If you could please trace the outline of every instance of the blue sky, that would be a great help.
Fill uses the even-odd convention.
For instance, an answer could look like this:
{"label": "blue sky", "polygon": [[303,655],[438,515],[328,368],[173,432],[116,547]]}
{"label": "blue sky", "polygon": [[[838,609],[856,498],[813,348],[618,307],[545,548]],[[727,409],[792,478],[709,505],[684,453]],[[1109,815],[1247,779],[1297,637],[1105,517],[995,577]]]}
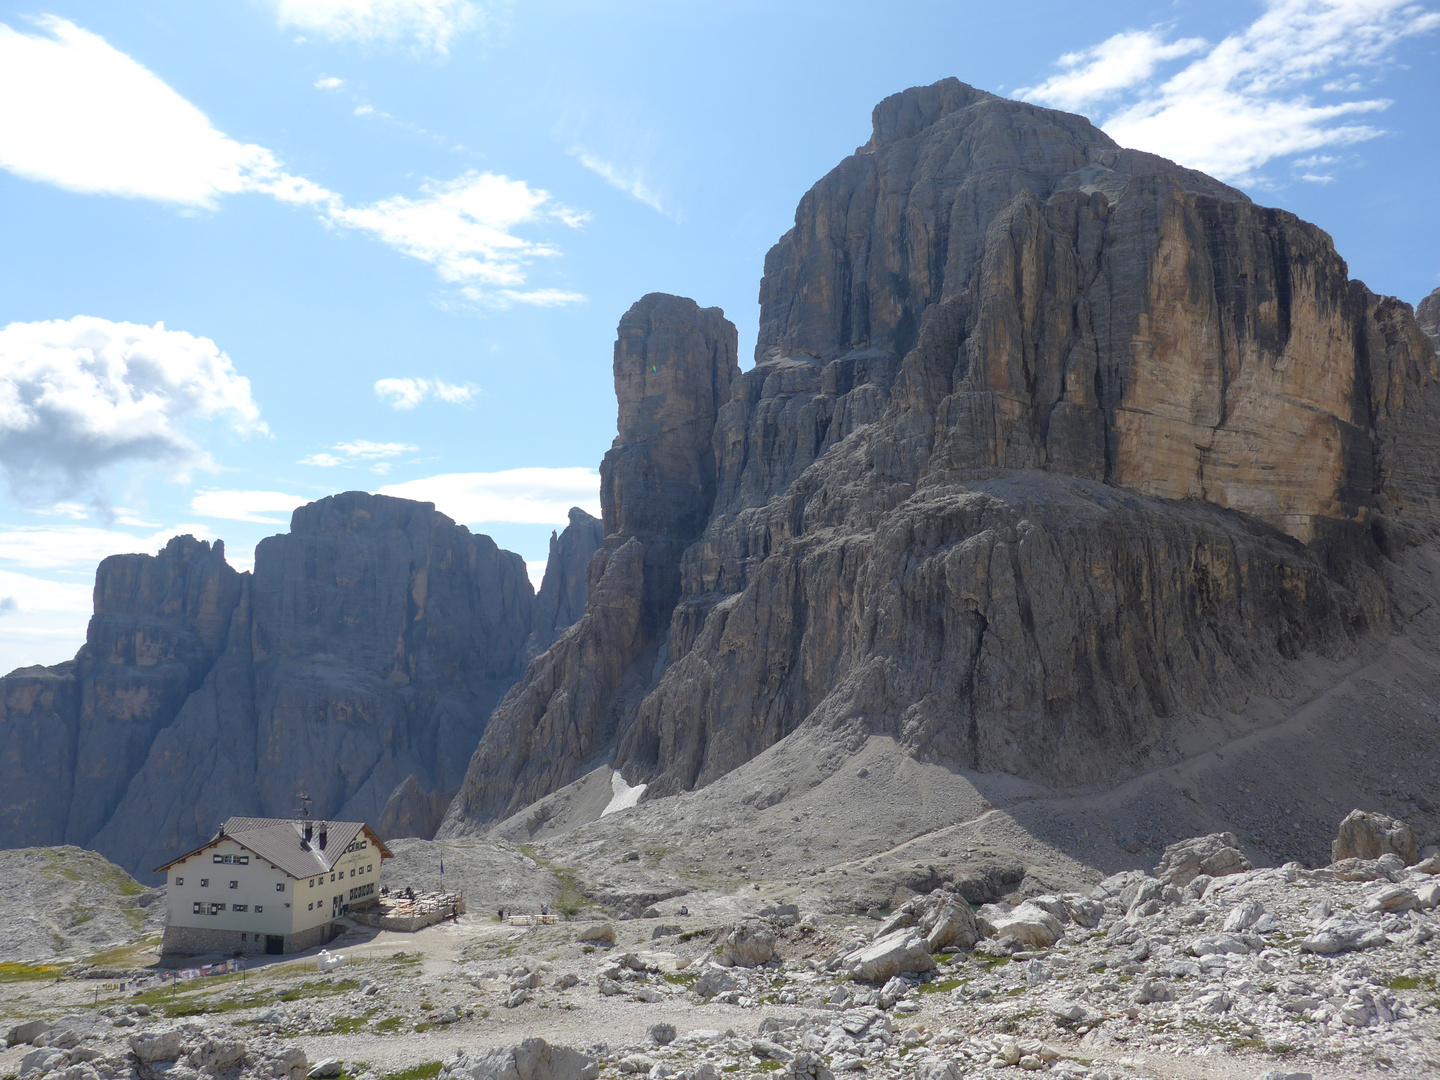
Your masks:
{"label": "blue sky", "polygon": [[598,510],[596,467],[614,432],[610,350],[618,316],[646,291],[672,291],[724,309],[740,328],[742,360],[753,348],[761,262],[809,186],[868,137],[870,108],[886,94],[951,75],[992,91],[1089,114],[1120,141],[1206,170],[1326,228],[1359,279],[1413,303],[1440,284],[1440,4],[1369,0],[1149,4],[849,2],[492,2],[488,0],[65,0],[0,3],[0,635],[0,669],[69,658],[82,641],[95,563],[109,552],[155,550],[176,531],[225,540],[232,563],[248,569],[257,540],[287,527],[290,507],[338,490],[385,490],[422,498],[537,564],[570,504]]}

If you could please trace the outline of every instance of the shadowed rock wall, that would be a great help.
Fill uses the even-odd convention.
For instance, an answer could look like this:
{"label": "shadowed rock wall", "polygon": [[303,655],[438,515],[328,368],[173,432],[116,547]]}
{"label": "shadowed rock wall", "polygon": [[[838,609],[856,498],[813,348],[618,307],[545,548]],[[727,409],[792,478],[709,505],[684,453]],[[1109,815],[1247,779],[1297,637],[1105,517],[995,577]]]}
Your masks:
{"label": "shadowed rock wall", "polygon": [[[317,815],[379,821],[390,803],[393,828],[434,829],[496,702],[521,672],[538,605],[520,557],[465,529],[425,504],[351,491],[296,509],[290,533],[267,538],[257,548],[254,574],[237,574],[224,560],[223,547],[178,536],[158,556],[118,555],[100,564],[88,640],[73,663],[20,670],[0,682],[0,846],[72,843],[90,846],[139,874],[210,835],[228,814],[288,815],[304,790]],[[582,598],[560,584],[574,576],[594,520],[583,514],[556,542],[555,591],[541,594],[551,633]]]}
{"label": "shadowed rock wall", "polygon": [[619,405],[616,440],[601,464],[601,500],[606,539],[588,567],[588,597],[583,616],[527,669],[524,679],[498,707],[438,835],[455,835],[514,806],[521,806],[579,777],[606,749],[663,662],[664,636],[680,590],[679,558],[708,521],[717,483],[713,437],[718,413],[738,375],[736,330],[717,307],[702,309],[690,299],[651,293],[636,303],[620,321],[614,352],[614,378]]}

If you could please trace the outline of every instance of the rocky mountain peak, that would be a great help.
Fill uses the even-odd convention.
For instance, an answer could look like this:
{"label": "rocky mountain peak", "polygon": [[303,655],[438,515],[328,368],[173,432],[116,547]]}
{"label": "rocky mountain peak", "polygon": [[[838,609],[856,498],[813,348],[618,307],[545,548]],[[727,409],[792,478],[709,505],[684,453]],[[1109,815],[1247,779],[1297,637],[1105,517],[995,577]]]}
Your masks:
{"label": "rocky mountain peak", "polygon": [[917,135],[945,116],[985,100],[997,100],[995,96],[950,77],[927,86],[913,87],[886,97],[872,110],[872,137],[862,150],[868,150]]}
{"label": "rocky mountain peak", "polygon": [[[650,445],[644,410],[674,410],[699,426],[707,367],[654,395],[639,354],[652,297],[623,319],[615,357],[621,436],[606,462],[606,546],[593,564],[587,614],[542,657],[497,711],[441,832],[479,830],[608,759],[649,798],[709,785],[797,732],[833,748],[832,763],[873,733],[923,758],[1059,784],[1091,782],[1165,759],[1249,699],[1296,685],[1303,663],[1335,662],[1376,645],[1411,601],[1392,590],[1386,561],[1440,528],[1439,459],[1430,433],[1440,418],[1440,371],[1408,308],[1354,283],[1323,231],[1174,162],[1119,147],[1085,118],[995,97],[950,80],[891,96],[875,110],[873,139],[803,195],[791,228],[766,256],[755,367],[735,378],[714,423],[715,500],[702,532],[689,531],[706,494],[654,498],[673,477],[709,475],[702,439],[676,434]],[[675,602],[653,571],[679,565]]]}
{"label": "rocky mountain peak", "polygon": [[1421,301],[1416,310],[1416,318],[1421,330],[1427,335],[1438,350],[1440,350],[1440,288],[1437,288]]}

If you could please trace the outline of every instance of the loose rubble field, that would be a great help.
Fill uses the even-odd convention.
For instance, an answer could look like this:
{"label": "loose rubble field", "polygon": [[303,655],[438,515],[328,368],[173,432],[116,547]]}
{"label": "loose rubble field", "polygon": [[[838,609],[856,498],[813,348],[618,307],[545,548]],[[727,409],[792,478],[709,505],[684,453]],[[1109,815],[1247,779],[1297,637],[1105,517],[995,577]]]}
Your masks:
{"label": "loose rubble field", "polygon": [[[55,979],[51,970],[8,964],[0,1002],[13,1045],[0,1055],[0,1076],[32,1080],[177,1080],[342,1076],[360,1080],[572,1080],[646,1078],[828,1080],[840,1075],[947,1080],[1017,1077],[1029,1072],[1076,1080],[1158,1077],[1418,1077],[1440,1075],[1440,857],[1346,857],[1326,868],[1252,868],[1222,833],[1172,846],[1154,875],[1132,870],[1106,878],[1086,892],[1033,896],[974,907],[950,887],[914,898],[882,919],[806,912],[804,905],[754,901],[740,919],[682,916],[674,900],[640,918],[515,928],[478,912],[409,936],[354,929],[338,947],[345,965],[322,975],[313,956],[255,965],[247,972],[132,993],[108,977]],[[1397,847],[1372,829],[1371,848]]]}

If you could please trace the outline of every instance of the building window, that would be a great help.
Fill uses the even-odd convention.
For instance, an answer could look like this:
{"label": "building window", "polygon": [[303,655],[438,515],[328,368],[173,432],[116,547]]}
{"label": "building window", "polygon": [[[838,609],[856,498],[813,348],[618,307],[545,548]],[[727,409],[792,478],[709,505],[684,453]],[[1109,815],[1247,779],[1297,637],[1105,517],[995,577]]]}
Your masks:
{"label": "building window", "polygon": [[248,865],[248,856],[240,855],[242,856],[235,856],[234,861],[235,863],[243,865]]}
{"label": "building window", "polygon": [[281,892],[285,891],[285,887],[284,882],[276,882],[276,891]]}
{"label": "building window", "polygon": [[233,890],[238,888],[238,880],[231,880],[229,883],[229,888]]}
{"label": "building window", "polygon": [[200,881],[200,887],[204,888],[209,886],[209,878],[201,878]]}
{"label": "building window", "polygon": [[256,904],[255,911],[257,914],[263,912],[263,905]]}
{"label": "building window", "polygon": [[307,910],[313,910],[314,905],[313,902],[307,905]]}
{"label": "building window", "polygon": [[311,878],[313,879],[309,879],[309,887],[312,888],[315,886],[315,879]]}
{"label": "building window", "polygon": [[212,857],[212,862],[216,864],[220,864],[228,861],[228,858],[219,854],[214,854]]}
{"label": "building window", "polygon": [[349,876],[352,877],[356,876],[356,870],[352,868],[350,872]]}
{"label": "building window", "polygon": [[176,877],[175,881],[176,887],[184,885],[184,877]]}
{"label": "building window", "polygon": [[232,904],[232,910],[238,912],[243,912],[248,910],[247,905],[243,904]]}
{"label": "building window", "polygon": [[369,864],[368,866],[367,864],[367,872],[373,872],[373,864]]}
{"label": "building window", "polygon": [[192,908],[192,913],[197,914],[202,914],[202,904],[199,902],[194,902]]}
{"label": "building window", "polygon": [[330,882],[334,882],[336,877],[335,873],[332,872],[330,875]]}

